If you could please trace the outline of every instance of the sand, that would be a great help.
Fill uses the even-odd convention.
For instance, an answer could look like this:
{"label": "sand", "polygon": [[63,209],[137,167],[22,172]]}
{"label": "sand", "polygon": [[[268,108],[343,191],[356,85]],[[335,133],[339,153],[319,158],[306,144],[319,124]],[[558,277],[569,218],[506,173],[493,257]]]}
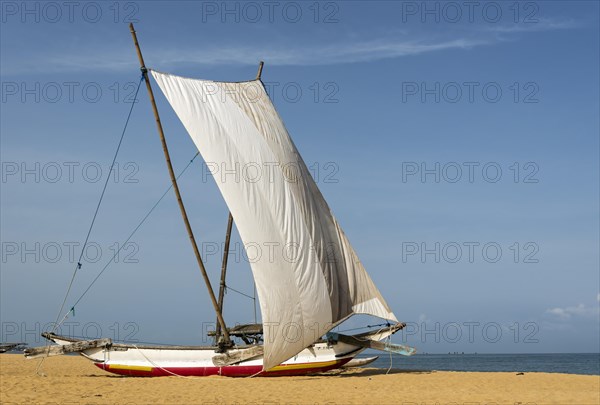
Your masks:
{"label": "sand", "polygon": [[41,369],[46,376],[39,376],[34,372],[40,360],[27,360],[20,354],[1,354],[0,359],[0,403],[5,404],[238,404],[320,404],[409,404],[413,405],[446,404],[579,404],[600,405],[600,376],[594,376],[542,373],[492,373],[470,372],[407,371],[393,370],[386,375],[384,370],[370,368],[331,372],[326,375],[295,377],[257,378],[238,378],[216,377],[185,378],[175,377],[143,378],[122,377],[109,374],[95,367],[90,361],[78,356],[59,356],[45,359]]}

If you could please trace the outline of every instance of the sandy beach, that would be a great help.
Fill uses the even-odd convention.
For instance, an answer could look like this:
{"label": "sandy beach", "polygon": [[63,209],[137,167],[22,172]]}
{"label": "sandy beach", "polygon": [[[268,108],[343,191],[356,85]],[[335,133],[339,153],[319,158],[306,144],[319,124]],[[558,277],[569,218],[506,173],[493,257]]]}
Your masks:
{"label": "sandy beach", "polygon": [[41,368],[45,376],[39,376],[34,373],[40,360],[27,360],[20,354],[0,354],[0,403],[5,404],[235,404],[447,404],[562,404],[595,405],[600,403],[600,376],[536,373],[492,373],[470,372],[406,371],[392,370],[386,375],[384,370],[369,368],[331,372],[327,375],[271,378],[238,378],[216,377],[184,378],[176,377],[142,378],[120,377],[103,372],[86,359],[74,356],[60,356],[45,359]]}

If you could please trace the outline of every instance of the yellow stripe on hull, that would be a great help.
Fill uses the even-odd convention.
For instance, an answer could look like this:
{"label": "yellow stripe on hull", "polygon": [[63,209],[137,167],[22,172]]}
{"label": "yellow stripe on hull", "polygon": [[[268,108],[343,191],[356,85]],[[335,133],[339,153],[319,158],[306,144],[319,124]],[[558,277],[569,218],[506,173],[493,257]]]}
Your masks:
{"label": "yellow stripe on hull", "polygon": [[153,367],[147,366],[140,366],[124,365],[110,364],[109,366],[111,370],[124,370],[141,371],[153,372]]}

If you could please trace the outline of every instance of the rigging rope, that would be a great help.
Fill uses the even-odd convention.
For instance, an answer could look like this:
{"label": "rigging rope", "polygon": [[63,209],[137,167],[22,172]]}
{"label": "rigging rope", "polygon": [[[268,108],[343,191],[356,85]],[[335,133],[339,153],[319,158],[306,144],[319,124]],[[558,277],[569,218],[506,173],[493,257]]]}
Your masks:
{"label": "rigging rope", "polygon": [[255,300],[255,297],[251,296],[233,288],[228,285],[225,285],[226,291],[228,290],[232,290],[232,291],[237,293],[248,298],[252,300]]}
{"label": "rigging rope", "polygon": [[[353,328],[349,329],[341,330],[338,332],[346,332],[358,330],[365,329],[373,328],[383,326],[389,327],[392,325],[388,322],[385,322],[387,323],[383,323],[374,325],[369,325],[362,327]],[[384,328],[380,329],[381,330]]]}
{"label": "rigging rope", "polygon": [[[55,332],[56,330],[70,312],[74,312],[74,305],[63,319],[59,322],[60,316],[63,311],[74,282],[77,272],[82,266],[82,259],[93,228],[111,176],[121,146],[134,108],[137,102],[137,97],[141,84],[144,79],[144,75],[141,75],[138,85],[135,92],[134,98],[128,113],[116,150],[111,163],[107,177],[105,182],[97,205],[84,242],[82,246],[81,252],[71,278],[63,300],[57,314],[51,333]],[[45,358],[44,356],[36,368],[36,374],[40,375],[39,371]],[[48,341],[47,348],[49,353],[50,344]]]}
{"label": "rigging rope", "polygon": [[[144,76],[142,75],[138,84],[131,107],[127,116],[127,118],[118,143],[112,162],[97,205],[90,225],[78,260],[72,276],[66,293],[56,318],[52,332],[54,332],[58,326],[58,322],[74,282],[77,272],[82,266],[82,259],[100,208],[104,196],[121,146],[132,114],[133,109],[137,101],[137,96]],[[74,311],[74,307],[70,309]]]}
{"label": "rigging rope", "polygon": [[254,323],[257,324],[257,309],[256,302],[257,304],[256,297],[256,292],[257,294],[256,287],[256,283],[254,280],[253,287],[253,292],[254,316]]}
{"label": "rigging rope", "polygon": [[[172,188],[172,183],[165,191],[156,203],[152,207],[130,234],[126,240],[117,251],[86,289],[83,294],[79,297],[75,303],[59,322],[55,323],[55,326],[52,331],[55,331],[68,317],[71,312],[74,312],[75,307],[87,293],[91,288],[94,283],[98,280],[101,275],[113,261],[120,251],[139,229]],[[194,161],[199,154],[198,151],[175,179],[178,180],[185,172]],[[45,376],[45,374],[39,372],[39,371],[46,357],[42,357],[36,369],[36,374],[43,376]],[[46,345],[49,352],[50,343]]]}
{"label": "rigging rope", "polygon": [[[129,235],[125,241],[121,244],[119,248],[99,273],[72,306],[73,311],[75,307],[83,298],[87,294],[91,288],[104,272],[113,262],[120,252],[127,244],[130,240],[141,227],[156,208],[173,187],[172,183],[141,220]],[[178,180],[185,172],[198,156],[200,152],[197,152],[175,179]],[[66,319],[71,311],[71,310],[65,314],[59,325]]]}
{"label": "rigging rope", "polygon": [[[393,365],[393,360],[392,353],[393,352],[389,351],[389,358],[390,364],[385,374],[387,375],[391,370]],[[391,338],[392,334],[391,334],[387,337],[386,341],[387,339],[386,345],[389,345],[391,342]],[[390,332],[392,327],[390,325]]]}

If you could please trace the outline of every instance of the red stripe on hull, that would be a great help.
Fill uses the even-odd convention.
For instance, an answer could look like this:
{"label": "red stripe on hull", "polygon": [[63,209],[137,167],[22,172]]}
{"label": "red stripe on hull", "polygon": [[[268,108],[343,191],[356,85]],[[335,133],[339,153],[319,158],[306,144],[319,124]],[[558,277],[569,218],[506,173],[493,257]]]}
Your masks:
{"label": "red stripe on hull", "polygon": [[[175,375],[180,376],[195,376],[199,377],[206,376],[218,375],[230,377],[245,377],[254,375],[258,373],[262,370],[262,366],[247,366],[239,365],[219,367],[176,367],[160,368],[154,367],[149,371],[134,369],[113,368],[109,365],[101,363],[93,363],[98,367],[103,370],[116,374],[137,377],[150,377],[171,376]],[[256,376],[295,376],[327,371],[340,367],[352,359],[350,358],[339,360],[333,365],[312,367],[297,369],[298,364],[291,365],[289,370],[284,369],[260,373]],[[277,367],[286,367],[286,365],[281,365]]]}

